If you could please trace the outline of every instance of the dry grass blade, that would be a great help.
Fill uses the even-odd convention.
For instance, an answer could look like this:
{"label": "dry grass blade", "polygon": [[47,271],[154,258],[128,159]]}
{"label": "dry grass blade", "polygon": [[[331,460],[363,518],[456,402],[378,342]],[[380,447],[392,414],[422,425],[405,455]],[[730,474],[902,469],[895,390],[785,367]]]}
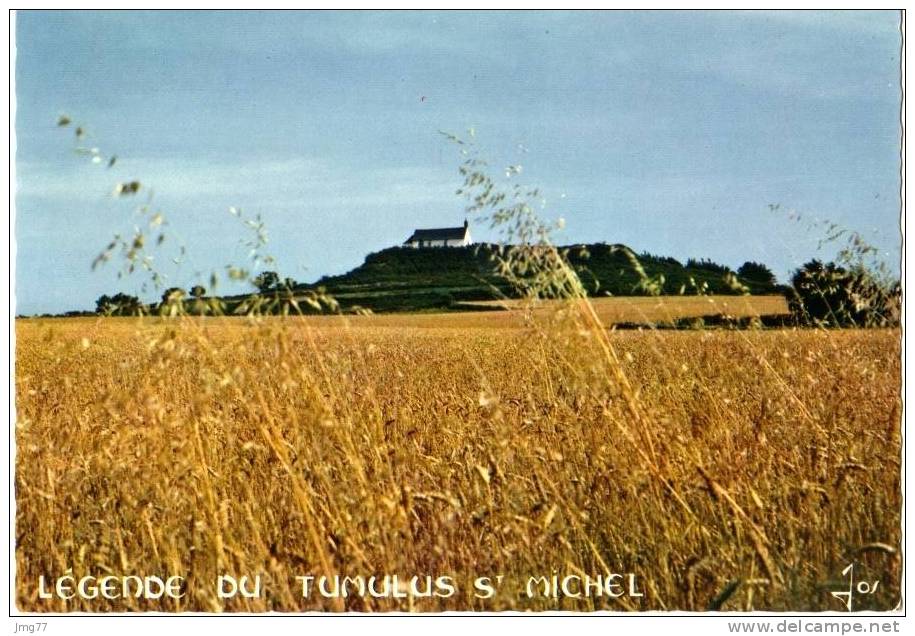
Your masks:
{"label": "dry grass blade", "polygon": [[697,470],[706,482],[709,490],[715,497],[719,497],[727,503],[734,514],[738,518],[745,524],[750,531],[754,547],[766,570],[771,579],[780,584],[784,584],[784,578],[774,562],[768,548],[769,541],[764,533],[759,527],[748,515],[724,487],[710,476],[704,467],[698,465]]}

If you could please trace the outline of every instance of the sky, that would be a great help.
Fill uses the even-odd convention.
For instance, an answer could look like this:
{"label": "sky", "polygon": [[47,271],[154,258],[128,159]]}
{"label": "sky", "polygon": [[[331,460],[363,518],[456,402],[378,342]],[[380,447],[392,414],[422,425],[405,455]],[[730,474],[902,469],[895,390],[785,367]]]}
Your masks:
{"label": "sky", "polygon": [[[473,139],[501,184],[505,165],[522,165],[521,182],[543,191],[542,218],[564,220],[555,243],[624,243],[637,251],[678,258],[708,258],[735,268],[747,260],[766,263],[782,281],[809,258],[833,259],[840,245],[820,245],[828,221],[858,232],[898,270],[900,243],[899,17],[895,12],[115,12],[19,12],[15,14],[16,280],[17,315],[93,308],[99,295],[123,291],[151,301],[159,296],[142,274],[118,278],[118,261],[92,271],[92,261],[116,234],[127,236],[146,225],[139,207],[162,213],[168,238],[160,248],[148,247],[168,286],[190,287],[219,272],[223,293],[249,291],[250,287],[225,281],[226,266],[261,267],[250,260],[251,230],[227,211],[240,208],[243,220],[260,214],[270,241],[262,250],[277,259],[270,268],[304,283],[351,270],[369,253],[402,243],[415,228],[462,225],[466,215],[460,196],[459,151],[440,131]],[[499,241],[500,233],[470,216],[473,239]],[[118,156],[114,167],[93,163],[76,148],[98,148],[102,157]],[[114,196],[114,185],[136,179],[143,185],[135,197]],[[66,128],[55,125],[64,113],[74,122]],[[76,141],[74,126],[82,126],[85,137]]]}

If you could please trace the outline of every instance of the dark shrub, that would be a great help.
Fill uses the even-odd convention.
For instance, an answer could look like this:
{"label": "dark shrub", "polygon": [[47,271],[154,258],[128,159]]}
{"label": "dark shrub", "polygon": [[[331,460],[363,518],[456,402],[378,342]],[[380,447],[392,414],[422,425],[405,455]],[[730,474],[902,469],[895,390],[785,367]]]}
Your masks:
{"label": "dark shrub", "polygon": [[792,277],[792,287],[787,295],[790,311],[800,323],[836,327],[876,327],[897,325],[899,320],[900,290],[898,283],[891,285],[880,282],[864,268],[848,270],[831,262],[824,264],[815,258],[796,271]]}

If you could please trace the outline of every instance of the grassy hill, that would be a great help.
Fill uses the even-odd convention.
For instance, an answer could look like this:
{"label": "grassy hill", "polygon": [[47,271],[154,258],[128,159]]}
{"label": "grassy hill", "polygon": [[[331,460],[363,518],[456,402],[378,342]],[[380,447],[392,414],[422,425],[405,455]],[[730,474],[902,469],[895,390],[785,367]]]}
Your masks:
{"label": "grassy hill", "polygon": [[[473,246],[427,248],[393,247],[369,254],[362,265],[342,275],[326,276],[314,283],[294,285],[293,292],[301,301],[320,289],[338,302],[340,310],[347,312],[362,308],[378,313],[395,312],[494,310],[496,306],[480,302],[517,298],[520,292],[497,273],[499,246],[479,243]],[[624,245],[596,244],[559,247],[592,297],[646,296],[649,292],[642,283],[646,277],[665,295],[737,295],[746,290],[755,295],[782,294],[784,290],[765,266],[757,263],[744,263],[737,276],[729,267],[706,260],[690,259],[684,264],[674,259],[644,253],[636,256]],[[210,312],[210,303],[222,304],[219,311],[231,314],[248,312],[253,301],[269,314],[282,308],[280,295],[269,291],[261,295],[243,294],[193,300],[185,296],[185,309],[191,313]],[[161,310],[159,301],[144,305],[138,298],[123,293],[99,298],[114,304],[114,315],[131,315],[140,311],[155,313]],[[64,315],[95,315],[95,312],[68,312]],[[301,310],[307,313],[313,311],[308,303],[301,303]],[[637,271],[639,265],[644,274]]]}
{"label": "grassy hill", "polygon": [[[466,247],[424,248],[393,247],[368,255],[362,265],[343,275],[325,277],[313,284],[300,286],[299,290],[321,287],[340,302],[342,308],[365,307],[375,312],[468,309],[467,302],[516,297],[517,293],[508,282],[495,273],[495,245],[480,244]],[[626,246],[599,244],[563,246],[570,262],[592,296],[633,296],[647,293],[640,287],[640,278],[628,256]],[[696,293],[699,288],[710,294],[738,294],[724,279],[731,268],[705,260],[689,260],[685,265],[672,258],[641,254],[637,257],[649,278],[663,277],[662,294]],[[782,289],[772,281],[739,278],[752,294],[778,293]]]}

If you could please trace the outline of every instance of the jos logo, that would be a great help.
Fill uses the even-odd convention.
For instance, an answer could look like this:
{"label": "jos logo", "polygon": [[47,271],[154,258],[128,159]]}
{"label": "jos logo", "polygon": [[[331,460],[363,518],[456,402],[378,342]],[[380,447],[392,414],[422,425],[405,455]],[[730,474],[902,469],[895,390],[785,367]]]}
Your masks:
{"label": "jos logo", "polygon": [[868,595],[876,593],[880,581],[861,581],[855,582],[854,573],[854,563],[847,566],[841,573],[848,578],[848,588],[842,591],[836,591],[830,592],[833,596],[843,602],[849,612],[853,611],[853,604],[855,595]]}

